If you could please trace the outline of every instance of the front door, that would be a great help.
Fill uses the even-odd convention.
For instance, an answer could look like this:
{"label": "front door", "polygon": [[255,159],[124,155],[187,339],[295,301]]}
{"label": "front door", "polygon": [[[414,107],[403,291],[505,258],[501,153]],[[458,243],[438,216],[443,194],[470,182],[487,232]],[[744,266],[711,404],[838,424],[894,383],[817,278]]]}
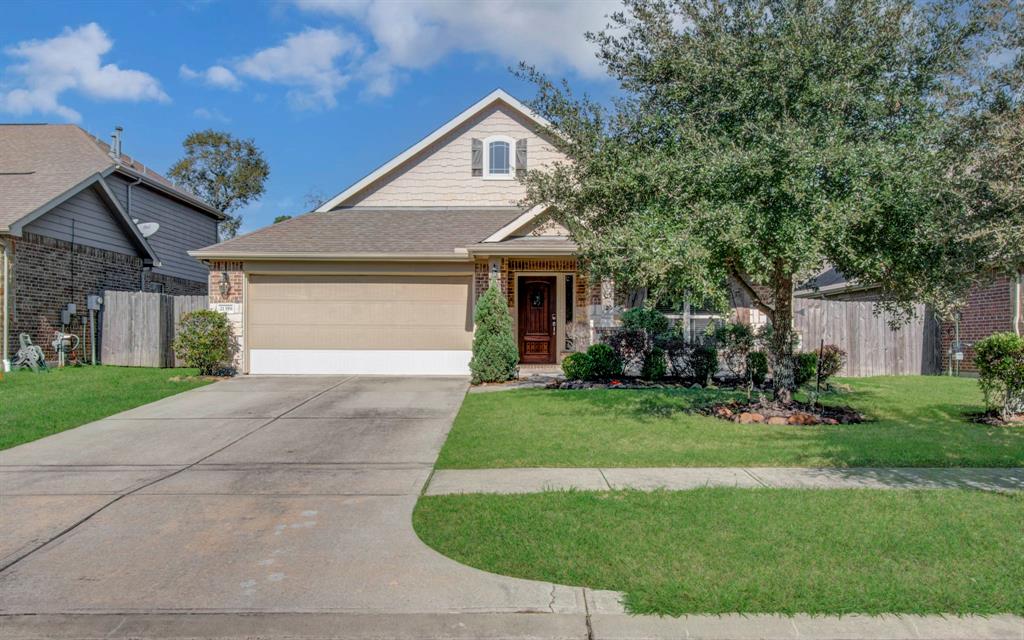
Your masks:
{"label": "front door", "polygon": [[556,294],[556,278],[549,276],[539,277],[524,277],[519,280],[518,295],[518,316],[519,348],[522,364],[551,364],[556,362],[556,304],[554,299]]}

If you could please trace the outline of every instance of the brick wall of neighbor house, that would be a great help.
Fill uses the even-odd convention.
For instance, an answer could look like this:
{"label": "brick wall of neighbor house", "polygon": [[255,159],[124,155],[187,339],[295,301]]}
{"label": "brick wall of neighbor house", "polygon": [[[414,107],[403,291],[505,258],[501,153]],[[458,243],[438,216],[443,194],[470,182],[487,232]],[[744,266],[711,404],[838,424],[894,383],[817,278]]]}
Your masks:
{"label": "brick wall of neighbor house", "polygon": [[150,291],[156,291],[174,296],[184,296],[207,295],[208,289],[206,281],[197,281],[189,280],[165,274],[161,274],[150,271],[145,276],[145,290]]}
{"label": "brick wall of neighbor house", "polygon": [[[142,258],[76,244],[74,248],[74,285],[72,290],[71,265],[71,243],[26,232],[23,237],[11,239],[13,259],[12,298],[10,341],[12,352],[16,352],[19,347],[19,334],[28,333],[34,343],[42,347],[48,360],[56,359],[56,355],[51,345],[54,331],[60,329],[60,311],[70,302],[76,303],[79,321],[87,318],[86,297],[90,294],[101,294],[106,290],[138,290],[142,268]],[[84,326],[76,322],[70,330],[80,336],[88,333]],[[87,336],[81,346],[80,355],[89,354],[89,346]]]}
{"label": "brick wall of neighbor house", "polygon": [[[960,371],[964,373],[977,373],[973,360],[974,354],[973,345],[982,339],[994,333],[1013,330],[1012,291],[1013,281],[1008,277],[1002,277],[987,285],[975,287],[969,294],[966,307],[962,311],[960,317],[960,339],[964,349],[964,359],[960,364]],[[954,322],[943,322],[941,340],[942,371],[948,371],[950,362],[950,348],[955,339],[956,331]]]}
{"label": "brick wall of neighbor house", "polygon": [[[242,261],[211,261],[209,265],[208,288],[209,304],[210,308],[225,313],[231,324],[237,347],[235,354],[233,365],[237,370],[241,371],[244,351],[244,334],[243,311],[244,277]],[[222,273],[227,273],[229,285],[226,294],[221,294]]]}

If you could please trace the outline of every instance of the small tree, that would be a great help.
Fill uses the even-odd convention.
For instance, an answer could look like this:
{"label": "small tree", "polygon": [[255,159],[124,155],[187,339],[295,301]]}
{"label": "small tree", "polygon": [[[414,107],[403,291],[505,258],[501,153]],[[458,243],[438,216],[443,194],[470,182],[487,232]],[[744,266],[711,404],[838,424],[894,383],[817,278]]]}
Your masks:
{"label": "small tree", "polygon": [[235,236],[241,224],[241,217],[230,214],[264,194],[264,184],[269,175],[269,165],[252,139],[236,139],[230,133],[211,130],[190,133],[183,142],[185,156],[172,166],[168,174],[178,185],[187,187],[200,198],[229,217],[220,224],[221,239],[229,239]]}
{"label": "small tree", "polygon": [[473,385],[485,382],[501,382],[516,378],[519,361],[518,349],[513,332],[512,319],[504,296],[496,282],[492,281],[489,287],[477,302],[474,318],[476,326],[473,343],[473,354],[470,364]]}
{"label": "small tree", "polygon": [[185,314],[182,318],[173,345],[174,353],[190,367],[198,368],[201,375],[213,375],[221,366],[229,361],[232,355],[233,338],[231,328],[226,316],[219,312],[207,309],[202,309]]}

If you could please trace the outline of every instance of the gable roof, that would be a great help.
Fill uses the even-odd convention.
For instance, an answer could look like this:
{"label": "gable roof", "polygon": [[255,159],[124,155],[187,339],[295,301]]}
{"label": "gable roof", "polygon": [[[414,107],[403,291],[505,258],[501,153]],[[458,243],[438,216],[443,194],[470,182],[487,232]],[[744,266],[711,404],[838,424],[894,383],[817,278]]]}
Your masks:
{"label": "gable roof", "polygon": [[218,219],[224,219],[223,214],[193,195],[174,185],[165,178],[131,157],[123,154],[117,163],[109,154],[109,146],[75,125],[31,124],[1,124],[0,129],[0,202],[0,232],[11,232],[102,178],[117,172],[131,179],[142,179],[144,184]]}
{"label": "gable roof", "polygon": [[496,230],[521,214],[520,210],[512,207],[494,208],[458,208],[376,209],[367,207],[324,212],[312,212],[203,249],[189,252],[193,257],[204,259],[342,259],[436,259],[469,260],[466,248],[481,241]]}
{"label": "gable roof", "polygon": [[528,119],[534,122],[540,127],[549,127],[549,122],[531,110],[524,104],[503,90],[497,89],[492,92],[406,150],[321,205],[316,211],[323,212],[330,211],[351,197],[393,171],[482,111],[497,102],[501,102]]}

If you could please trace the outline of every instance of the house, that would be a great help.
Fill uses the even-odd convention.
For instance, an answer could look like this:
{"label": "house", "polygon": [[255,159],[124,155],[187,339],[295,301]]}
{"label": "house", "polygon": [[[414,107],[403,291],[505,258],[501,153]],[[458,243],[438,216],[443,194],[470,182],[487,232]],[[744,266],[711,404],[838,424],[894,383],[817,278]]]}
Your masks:
{"label": "house", "polygon": [[505,91],[496,90],[311,213],[190,253],[210,264],[210,306],[229,314],[241,346],[239,366],[244,373],[260,374],[339,373],[400,374],[466,374],[471,355],[474,304],[493,278],[498,280],[509,302],[523,364],[554,365],[579,342],[581,333],[592,333],[611,323],[617,298],[612,283],[592,283],[579,272],[575,246],[564,228],[551,221],[543,207],[526,209],[518,204],[526,194],[516,175],[561,159],[542,131],[546,123]]}
{"label": "house", "polygon": [[206,294],[208,275],[206,266],[186,253],[216,241],[221,213],[122,152],[120,127],[109,146],[75,125],[0,124],[0,321],[2,325],[2,352],[5,369],[19,346],[19,335],[25,333],[52,358],[53,332],[63,327],[62,312],[75,305],[70,327],[80,336],[88,296],[108,290],[162,291],[172,294]]}
{"label": "house", "polygon": [[[975,343],[994,333],[1009,331],[1024,335],[1024,273],[1016,276],[999,275],[984,284],[976,285],[969,290],[965,306],[951,319],[939,319],[929,308],[918,305],[918,318],[910,326],[920,325],[923,331],[919,339],[923,343],[930,366],[918,373],[977,374],[977,369],[973,361]],[[798,307],[803,300],[817,299],[838,302],[873,302],[879,299],[879,289],[876,285],[851,282],[835,269],[828,269],[797,291]],[[866,342],[860,348],[877,349],[887,346]]]}

